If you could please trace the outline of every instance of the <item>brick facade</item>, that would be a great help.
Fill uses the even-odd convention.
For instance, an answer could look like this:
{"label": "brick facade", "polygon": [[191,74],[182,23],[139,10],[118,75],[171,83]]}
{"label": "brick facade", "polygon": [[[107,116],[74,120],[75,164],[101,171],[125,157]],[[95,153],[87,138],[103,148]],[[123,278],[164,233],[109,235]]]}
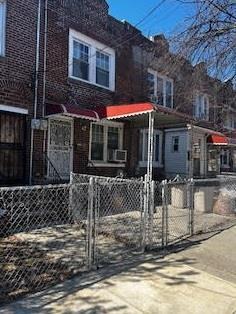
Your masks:
{"label": "brick facade", "polygon": [[[222,111],[222,104],[235,106],[235,93],[232,88],[210,78],[202,64],[194,67],[187,61],[169,52],[169,45],[162,36],[156,36],[152,42],[142,35],[140,31],[126,22],[121,22],[109,15],[109,8],[105,0],[86,0],[72,1],[58,0],[48,2],[48,25],[47,30],[46,69],[44,67],[44,0],[41,11],[40,56],[38,105],[37,118],[43,118],[43,75],[46,70],[46,103],[70,103],[91,109],[109,104],[131,103],[148,100],[147,93],[147,69],[152,68],[174,80],[174,107],[179,111],[193,115],[193,91],[199,90],[210,95],[210,122],[198,123],[204,126],[222,128],[221,122],[224,118]],[[0,104],[13,106],[28,109],[26,147],[27,154],[26,163],[26,179],[29,174],[30,124],[33,114],[35,74],[37,17],[38,3],[32,0],[20,1],[7,0],[6,47],[6,57],[0,57]],[[80,32],[116,50],[116,88],[114,92],[68,77],[69,37],[69,28]],[[74,119],[73,167],[75,172],[86,173],[94,173],[104,175],[116,175],[122,169],[114,168],[97,168],[88,166],[90,123],[84,120]],[[128,150],[128,161],[123,171],[130,176],[142,174],[143,170],[137,171],[139,136],[139,130],[131,127],[131,123],[125,123],[124,148]],[[34,138],[34,153],[33,174],[36,183],[42,181],[45,176],[45,164],[43,154],[47,146],[47,135],[42,131],[35,131]],[[225,101],[230,92],[230,100]]]}

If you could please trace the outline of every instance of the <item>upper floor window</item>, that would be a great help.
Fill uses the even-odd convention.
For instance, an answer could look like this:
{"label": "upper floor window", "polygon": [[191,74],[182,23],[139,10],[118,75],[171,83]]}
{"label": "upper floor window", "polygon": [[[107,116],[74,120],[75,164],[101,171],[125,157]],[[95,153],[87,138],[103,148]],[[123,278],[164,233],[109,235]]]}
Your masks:
{"label": "upper floor window", "polygon": [[155,71],[149,69],[148,74],[148,78],[149,96],[151,100],[152,101],[163,106],[171,108],[173,107],[173,80],[160,74]]}
{"label": "upper floor window", "polygon": [[228,113],[224,122],[224,127],[230,130],[234,130],[236,127],[236,121],[235,117],[233,113],[229,114]]}
{"label": "upper floor window", "polygon": [[81,80],[113,91],[115,90],[115,53],[114,49],[106,47],[106,46],[80,33],[70,29],[70,36],[69,59],[69,76],[73,78]]}
{"label": "upper floor window", "polygon": [[197,94],[195,98],[194,107],[194,117],[203,120],[209,120],[209,98],[207,95],[203,94]]}
{"label": "upper floor window", "polygon": [[[142,129],[141,131],[140,129],[139,157],[139,163],[140,167],[145,167],[147,166],[148,156],[148,129]],[[154,146],[153,159],[153,163],[154,167],[162,167],[162,140],[163,136],[161,131],[157,130],[154,130]]]}
{"label": "upper floor window", "polygon": [[6,12],[6,1],[4,0],[0,0],[0,56],[4,56],[5,52],[5,36]]}

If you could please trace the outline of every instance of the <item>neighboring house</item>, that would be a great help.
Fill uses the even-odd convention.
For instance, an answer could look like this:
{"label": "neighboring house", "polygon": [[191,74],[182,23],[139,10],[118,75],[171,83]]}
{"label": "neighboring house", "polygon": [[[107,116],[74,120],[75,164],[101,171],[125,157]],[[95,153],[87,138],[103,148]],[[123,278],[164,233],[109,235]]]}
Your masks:
{"label": "neighboring house", "polygon": [[[148,39],[137,29],[128,23],[119,21],[109,15],[109,8],[105,0],[61,1],[49,1],[47,8],[44,1],[26,1],[0,0],[0,104],[0,185],[68,181],[71,171],[98,175],[115,176],[122,173],[130,177],[143,175],[146,171],[147,160],[148,122],[147,118],[149,110],[155,110],[153,165],[155,178],[173,177],[177,174],[203,177],[218,172],[220,147],[226,143],[221,135],[211,130],[222,131],[217,129],[218,106],[228,95],[221,92],[222,99],[217,100],[217,93],[212,86],[219,85],[224,90],[220,82],[215,83],[213,79],[209,77],[203,63],[194,67],[187,61],[170,53],[168,43],[162,34]],[[218,144],[214,143],[214,135],[218,135]],[[227,159],[222,157],[222,163]]]}

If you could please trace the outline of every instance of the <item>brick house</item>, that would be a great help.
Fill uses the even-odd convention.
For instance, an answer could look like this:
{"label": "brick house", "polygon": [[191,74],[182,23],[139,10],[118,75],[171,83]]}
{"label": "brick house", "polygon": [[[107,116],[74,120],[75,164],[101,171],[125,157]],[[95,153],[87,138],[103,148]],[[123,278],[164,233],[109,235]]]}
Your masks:
{"label": "brick house", "polygon": [[[145,114],[141,120],[123,119],[101,120],[98,114],[100,108],[108,105],[137,103],[151,101],[161,106],[155,133],[156,147],[155,176],[165,176],[166,167],[172,163],[166,150],[168,137],[173,150],[180,149],[180,136],[174,132],[187,132],[189,137],[188,124],[191,120],[204,129],[198,129],[205,141],[205,129],[216,127],[219,116],[217,107],[222,107],[212,86],[221,86],[221,97],[225,98],[225,90],[219,82],[215,83],[207,74],[203,64],[194,67],[185,60],[170,53],[168,44],[163,36],[156,36],[150,40],[127,22],[121,22],[109,15],[109,8],[105,0],[55,1],[26,1],[0,0],[0,25],[3,26],[0,33],[0,119],[1,123],[0,158],[0,184],[14,184],[50,182],[57,178],[68,181],[70,171],[115,176],[121,172],[131,176],[140,175],[145,172],[146,160],[145,151],[140,149],[140,142],[145,150],[147,135],[147,123]],[[114,162],[113,151],[123,154],[127,151],[127,162]],[[187,175],[189,165],[187,163],[189,148],[186,147],[184,166]],[[234,101],[230,101],[231,107],[225,102],[227,108],[233,108]],[[185,118],[179,117],[178,112],[185,113]],[[168,110],[162,112],[161,107]]]}

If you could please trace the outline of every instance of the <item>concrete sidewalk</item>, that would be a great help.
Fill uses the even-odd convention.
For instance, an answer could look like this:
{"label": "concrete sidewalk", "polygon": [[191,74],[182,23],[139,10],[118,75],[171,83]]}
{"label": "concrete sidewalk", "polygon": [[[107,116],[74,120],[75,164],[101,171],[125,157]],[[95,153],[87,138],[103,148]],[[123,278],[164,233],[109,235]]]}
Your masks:
{"label": "concrete sidewalk", "polygon": [[[187,250],[164,257],[148,255],[145,262],[137,261],[131,265],[110,266],[61,284],[53,288],[24,299],[13,304],[0,308],[0,314],[17,313],[21,314],[38,313],[63,313],[67,314],[72,313],[90,314],[97,313],[119,313],[123,314],[142,313],[184,313],[231,314],[236,313],[236,283],[225,280],[214,274],[201,269],[200,259],[203,245],[205,250],[213,245],[212,243],[223,245],[223,238],[229,239],[231,232],[233,235],[236,229],[232,227],[231,231],[226,231]],[[211,264],[212,258],[208,255],[208,260],[204,259],[204,263]],[[235,248],[236,237],[229,242]],[[229,255],[229,244],[225,243]],[[231,267],[235,267],[235,262]]]}

